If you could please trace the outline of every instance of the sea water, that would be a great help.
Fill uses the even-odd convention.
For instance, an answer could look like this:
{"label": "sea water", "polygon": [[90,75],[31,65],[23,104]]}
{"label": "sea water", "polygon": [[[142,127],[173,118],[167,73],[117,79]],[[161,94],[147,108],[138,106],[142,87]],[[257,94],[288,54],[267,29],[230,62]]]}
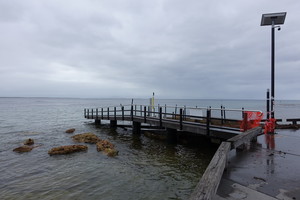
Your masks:
{"label": "sea water", "polygon": [[[122,199],[187,199],[193,190],[210,161],[217,147],[209,143],[195,144],[178,143],[173,144],[148,138],[143,135],[138,136],[132,135],[131,131],[120,128],[114,130],[106,126],[95,127],[92,120],[84,119],[83,112],[84,108],[92,108],[130,104],[132,99],[75,99],[53,98],[0,98],[0,199],[111,199],[115,200]],[[119,156],[112,158],[96,151],[95,145],[88,144],[88,151],[69,155],[49,156],[47,152],[54,147],[65,145],[76,144],[65,131],[70,128],[76,128],[75,134],[87,132],[92,132],[102,139],[108,139],[114,144],[119,152]],[[217,107],[224,106],[228,108],[265,110],[265,102],[260,100],[182,100],[166,99],[164,100],[156,100],[155,104],[177,106]],[[276,116],[283,118],[294,118],[299,117],[300,101],[278,101],[276,105]],[[38,147],[27,153],[17,153],[12,150],[22,145],[23,141],[31,137]],[[133,99],[134,103],[148,105],[149,99]]]}

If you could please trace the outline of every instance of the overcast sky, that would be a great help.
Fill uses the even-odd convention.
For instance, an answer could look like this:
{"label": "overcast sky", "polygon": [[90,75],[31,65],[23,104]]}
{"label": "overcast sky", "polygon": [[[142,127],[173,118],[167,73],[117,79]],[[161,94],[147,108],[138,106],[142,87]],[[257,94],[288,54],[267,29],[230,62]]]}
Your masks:
{"label": "overcast sky", "polygon": [[149,98],[154,91],[157,98],[264,99],[267,88],[270,88],[270,70],[271,28],[260,26],[262,13],[287,12],[286,20],[280,31],[276,31],[276,99],[300,99],[300,0],[253,0],[249,1],[231,0],[67,0],[0,0],[0,96],[37,97],[64,97],[101,98],[106,97]]}

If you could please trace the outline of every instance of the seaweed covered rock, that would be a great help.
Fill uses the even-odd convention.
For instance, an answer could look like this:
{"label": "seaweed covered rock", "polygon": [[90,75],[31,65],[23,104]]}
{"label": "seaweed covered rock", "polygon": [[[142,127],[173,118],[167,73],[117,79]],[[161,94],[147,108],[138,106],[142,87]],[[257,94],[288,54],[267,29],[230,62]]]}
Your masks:
{"label": "seaweed covered rock", "polygon": [[97,151],[104,151],[104,153],[105,153],[109,156],[114,157],[112,156],[116,156],[118,155],[118,151],[114,148],[114,145],[107,140],[100,140],[102,141],[98,141],[96,144],[97,148]]}
{"label": "seaweed covered rock", "polygon": [[81,142],[95,144],[99,141],[100,141],[100,137],[99,139],[95,134],[91,133],[81,133],[83,134],[79,134],[72,136],[73,140],[77,142]]}
{"label": "seaweed covered rock", "polygon": [[60,155],[73,153],[76,152],[85,151],[89,148],[85,145],[66,145],[68,146],[63,146],[52,148],[52,149],[48,151],[48,153],[50,156],[53,155]]}
{"label": "seaweed covered rock", "polygon": [[97,151],[103,151],[108,148],[109,148],[113,149],[114,147],[114,145],[107,140],[103,140],[99,141],[96,143],[97,147]]}
{"label": "seaweed covered rock", "polygon": [[21,146],[12,150],[15,152],[21,153],[25,152],[29,152],[35,147],[29,147],[31,146],[23,145],[25,146]]}
{"label": "seaweed covered rock", "polygon": [[73,128],[66,130],[65,133],[74,133],[75,131],[75,129]]}
{"label": "seaweed covered rock", "polygon": [[33,145],[34,144],[34,140],[30,138],[24,141],[24,145]]}
{"label": "seaweed covered rock", "polygon": [[117,149],[111,148],[107,148],[103,151],[105,152],[107,156],[114,157],[118,155],[119,151],[115,150]]}

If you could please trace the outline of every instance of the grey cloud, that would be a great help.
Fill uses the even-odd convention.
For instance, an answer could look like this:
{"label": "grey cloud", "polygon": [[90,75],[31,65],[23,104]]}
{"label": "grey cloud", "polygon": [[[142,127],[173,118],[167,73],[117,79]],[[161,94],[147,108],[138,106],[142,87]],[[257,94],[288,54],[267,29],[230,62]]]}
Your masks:
{"label": "grey cloud", "polygon": [[278,98],[289,99],[300,99],[300,94],[290,93],[290,91],[299,91],[298,76],[300,36],[298,26],[298,7],[300,3],[294,1],[276,2],[269,0],[263,2],[257,1],[242,2],[235,0],[225,2],[213,0],[207,1],[156,0],[150,1],[127,0],[109,1],[37,1],[31,0],[27,1],[0,1],[0,32],[2,36],[0,40],[0,96],[59,96],[82,97],[149,97],[153,91],[161,98],[240,98],[263,99],[265,91],[270,85],[270,27],[260,27],[261,13],[287,11],[288,15],[281,32],[276,32],[276,77],[278,81],[276,92]]}

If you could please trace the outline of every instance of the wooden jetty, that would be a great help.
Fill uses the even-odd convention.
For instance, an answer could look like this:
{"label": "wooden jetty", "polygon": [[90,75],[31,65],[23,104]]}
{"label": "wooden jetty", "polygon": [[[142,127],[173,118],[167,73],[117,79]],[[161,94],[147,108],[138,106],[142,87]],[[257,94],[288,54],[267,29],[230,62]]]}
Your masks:
{"label": "wooden jetty", "polygon": [[[110,107],[91,109],[84,109],[84,117],[87,119],[94,119],[96,124],[101,124],[101,120],[109,120],[111,128],[117,126],[117,121],[132,121],[133,133],[140,133],[142,124],[146,124],[157,127],[164,128],[170,132],[183,131],[207,136],[213,138],[228,139],[238,134],[241,134],[241,122],[249,120],[245,114],[245,110],[243,109],[208,108],[204,108],[164,106],[155,106],[155,107],[140,105],[123,105],[125,106]],[[236,119],[229,119],[225,117],[230,113],[234,113]],[[242,127],[243,130],[247,130],[247,123],[244,123],[246,127]]]}
{"label": "wooden jetty", "polygon": [[[84,118],[95,120],[95,124],[101,124],[101,120],[110,120],[110,127],[116,127],[119,120],[132,122],[132,129],[134,134],[139,134],[141,131],[142,124],[146,124],[157,127],[166,129],[168,136],[176,135],[177,130],[206,136],[212,138],[218,138],[223,141],[219,147],[202,177],[191,196],[189,200],[208,199],[212,199],[216,193],[224,170],[226,166],[229,151],[245,146],[250,141],[256,138],[262,131],[261,127],[252,128],[248,126],[249,119],[246,110],[242,109],[210,108],[192,108],[184,107],[160,106],[155,107],[151,106],[134,105],[121,106],[115,107],[111,107],[91,109],[84,109]],[[234,113],[235,119],[229,119],[225,117],[228,116],[229,112]],[[243,127],[239,126],[243,123]],[[252,111],[255,112],[262,112],[260,111]]]}

